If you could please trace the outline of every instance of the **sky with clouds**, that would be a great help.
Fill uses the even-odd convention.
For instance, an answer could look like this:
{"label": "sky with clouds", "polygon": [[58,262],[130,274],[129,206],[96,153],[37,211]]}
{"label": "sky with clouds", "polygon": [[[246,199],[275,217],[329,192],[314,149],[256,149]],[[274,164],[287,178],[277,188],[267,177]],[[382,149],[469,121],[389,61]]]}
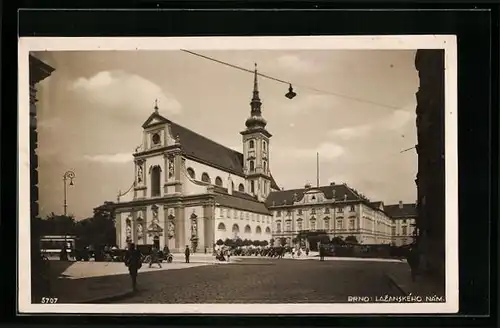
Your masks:
{"label": "sky with clouds", "polygon": [[[119,190],[127,190],[134,180],[132,153],[142,140],[142,124],[152,112],[156,98],[162,115],[180,124],[230,148],[241,150],[241,132],[249,114],[253,83],[253,75],[183,52],[177,51],[81,52],[40,52],[35,55],[56,69],[52,75],[38,85],[39,179],[41,215],[62,212],[64,171],[72,169],[76,174],[75,185],[68,189],[68,212],[79,219],[91,216],[93,208],[108,200],[114,201]],[[306,182],[316,184],[316,152],[320,153],[320,181],[322,185],[346,182],[372,200],[380,200],[388,204],[400,201],[414,202],[416,198],[415,176],[417,169],[417,156],[414,150],[402,152],[416,144],[415,97],[419,82],[414,65],[415,50],[351,50],[260,51],[199,51],[204,55],[250,69],[257,63],[260,72],[292,83],[298,95],[291,101],[284,96],[289,86],[263,78],[259,79],[263,115],[268,122],[268,131],[272,133],[270,167],[279,186],[286,189],[302,187]]]}

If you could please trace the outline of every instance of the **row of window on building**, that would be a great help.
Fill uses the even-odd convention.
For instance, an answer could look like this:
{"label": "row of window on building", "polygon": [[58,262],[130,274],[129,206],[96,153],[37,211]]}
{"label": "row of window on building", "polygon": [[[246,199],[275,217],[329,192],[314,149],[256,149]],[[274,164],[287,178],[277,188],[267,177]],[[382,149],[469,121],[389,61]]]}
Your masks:
{"label": "row of window on building", "polygon": [[219,211],[219,217],[224,218],[245,219],[260,222],[267,223],[271,223],[271,219],[269,216],[260,214],[242,211],[236,210],[237,209],[224,208],[220,208]]}
{"label": "row of window on building", "polygon": [[[349,208],[349,212],[356,212],[355,206],[353,205],[352,204]],[[323,213],[328,214],[330,213],[330,207],[325,207]],[[318,210],[317,208],[312,207],[311,210],[311,214],[316,214]],[[278,211],[276,211],[276,217],[281,217],[282,215],[282,211],[280,210]],[[297,215],[303,215],[303,209],[297,209]],[[344,211],[344,209],[340,207],[337,208],[337,213],[343,213]],[[286,216],[291,216],[292,214],[292,210],[287,210],[286,212]]]}
{"label": "row of window on building", "polygon": [[[226,226],[224,223],[220,222],[218,225],[217,229],[220,231],[227,231]],[[235,233],[239,233],[240,231],[239,225],[237,224],[233,224],[232,228],[232,232]],[[250,234],[252,231],[250,225],[246,225],[244,229],[244,233]],[[257,234],[261,234],[262,232],[262,228],[259,226],[257,226],[255,230],[256,235]],[[271,234],[271,229],[268,227],[265,228],[265,233],[267,234]]]}
{"label": "row of window on building", "polygon": [[[356,230],[356,219],[349,219],[347,230]],[[344,226],[344,219],[336,219],[336,229],[341,230],[345,229]],[[303,223],[303,219],[298,219],[296,223],[297,231],[306,230]],[[309,222],[309,230],[317,230],[317,224],[316,219],[310,219]],[[292,231],[292,220],[285,220],[285,232],[289,232]],[[330,218],[324,218],[323,221],[323,229],[330,230]],[[282,230],[282,223],[278,220],[276,223],[276,232],[281,234]]]}

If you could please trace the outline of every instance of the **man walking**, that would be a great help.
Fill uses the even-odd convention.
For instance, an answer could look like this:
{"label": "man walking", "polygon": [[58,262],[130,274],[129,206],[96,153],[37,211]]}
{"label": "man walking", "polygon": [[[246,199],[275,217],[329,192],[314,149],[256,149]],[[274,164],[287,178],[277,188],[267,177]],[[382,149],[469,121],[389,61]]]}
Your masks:
{"label": "man walking", "polygon": [[149,264],[149,268],[153,267],[152,266],[152,264],[158,264],[160,269],[161,268],[162,268],[160,259],[159,258],[159,250],[155,247],[153,247],[152,250],[151,255],[151,259]]}
{"label": "man walking", "polygon": [[411,278],[413,282],[415,282],[418,274],[419,274],[420,256],[420,253],[418,248],[416,244],[412,244],[408,250],[407,251],[407,263],[409,264],[411,272]]}
{"label": "man walking", "polygon": [[185,254],[185,263],[190,263],[189,260],[190,254],[190,250],[188,245],[186,245]]}
{"label": "man walking", "polygon": [[129,270],[129,273],[131,277],[133,290],[136,291],[137,289],[137,279],[138,271],[142,266],[142,255],[138,249],[136,247],[134,243],[131,243],[128,251],[127,252],[125,259],[125,263]]}
{"label": "man walking", "polygon": [[323,246],[321,244],[319,248],[320,261],[324,261],[325,250]]}

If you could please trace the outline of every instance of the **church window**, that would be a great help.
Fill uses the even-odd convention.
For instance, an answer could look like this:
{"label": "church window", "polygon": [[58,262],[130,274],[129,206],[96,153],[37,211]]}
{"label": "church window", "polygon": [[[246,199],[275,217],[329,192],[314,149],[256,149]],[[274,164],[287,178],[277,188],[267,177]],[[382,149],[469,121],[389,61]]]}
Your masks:
{"label": "church window", "polygon": [[223,183],[221,178],[220,177],[216,177],[215,182],[216,185],[222,187],[222,185]]}
{"label": "church window", "polygon": [[225,227],[224,223],[220,222],[222,223],[219,223],[218,228],[218,230],[225,231],[226,231],[226,227]]}
{"label": "church window", "polygon": [[254,140],[250,140],[249,143],[249,147],[250,149],[254,149],[255,145],[254,144]]}
{"label": "church window", "polygon": [[152,140],[154,146],[159,145],[161,141],[161,137],[160,137],[159,133],[155,133],[154,135],[153,133]]}
{"label": "church window", "polygon": [[245,192],[245,190],[244,185],[240,183],[238,188],[239,192]]}
{"label": "church window", "polygon": [[194,169],[190,168],[189,169],[188,167],[187,172],[190,177],[190,178],[194,179],[196,178]]}
{"label": "church window", "polygon": [[160,196],[161,192],[161,168],[158,166],[153,166],[151,170],[151,196],[154,197]]}
{"label": "church window", "polygon": [[325,230],[329,230],[330,228],[330,220],[327,216],[325,219],[324,217],[324,228]]}
{"label": "church window", "polygon": [[288,230],[288,232],[292,230],[291,228],[292,228],[291,224],[291,220],[286,220],[285,223],[285,228],[287,232]]}
{"label": "church window", "polygon": [[276,214],[277,217],[280,217],[281,215],[281,211],[277,211]]}
{"label": "church window", "polygon": [[257,234],[261,234],[262,233],[261,228],[262,227],[258,226],[256,228],[256,232]]}
{"label": "church window", "polygon": [[267,142],[263,141],[263,150],[266,151],[266,143]]}
{"label": "church window", "polygon": [[248,225],[246,225],[245,228],[245,233],[251,233],[251,227]]}
{"label": "church window", "polygon": [[264,173],[267,172],[267,165],[266,161],[263,161],[263,169]]}
{"label": "church window", "polygon": [[266,227],[266,231],[265,229],[266,234],[270,234],[271,233],[271,229],[268,227]]}
{"label": "church window", "polygon": [[251,193],[254,193],[255,192],[255,188],[254,181],[251,181]]}
{"label": "church window", "polygon": [[254,161],[250,161],[249,165],[251,173],[252,172],[253,172],[255,168]]}
{"label": "church window", "polygon": [[236,224],[235,223],[232,227],[232,232],[235,233],[239,233],[239,226]]}
{"label": "church window", "polygon": [[202,178],[201,178],[203,182],[210,183],[211,183],[211,182],[210,178],[208,174],[204,172],[202,175]]}
{"label": "church window", "polygon": [[281,223],[279,220],[276,224],[276,232],[279,233],[281,232]]}

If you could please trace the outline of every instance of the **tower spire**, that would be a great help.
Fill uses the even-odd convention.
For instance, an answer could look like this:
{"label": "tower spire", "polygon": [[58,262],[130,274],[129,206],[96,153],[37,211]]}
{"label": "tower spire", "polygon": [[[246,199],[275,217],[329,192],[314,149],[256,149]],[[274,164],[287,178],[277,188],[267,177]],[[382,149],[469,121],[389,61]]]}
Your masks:
{"label": "tower spire", "polygon": [[155,113],[158,113],[159,108],[158,107],[158,99],[155,99],[155,104],[154,109]]}
{"label": "tower spire", "polygon": [[257,67],[257,63],[255,63],[254,76],[254,87],[253,91],[254,99],[259,99],[258,81],[258,74]]}
{"label": "tower spire", "polygon": [[260,116],[261,114],[261,105],[262,105],[259,94],[258,85],[258,78],[257,63],[255,63],[254,75],[254,79],[253,96],[251,102],[251,116]]}

